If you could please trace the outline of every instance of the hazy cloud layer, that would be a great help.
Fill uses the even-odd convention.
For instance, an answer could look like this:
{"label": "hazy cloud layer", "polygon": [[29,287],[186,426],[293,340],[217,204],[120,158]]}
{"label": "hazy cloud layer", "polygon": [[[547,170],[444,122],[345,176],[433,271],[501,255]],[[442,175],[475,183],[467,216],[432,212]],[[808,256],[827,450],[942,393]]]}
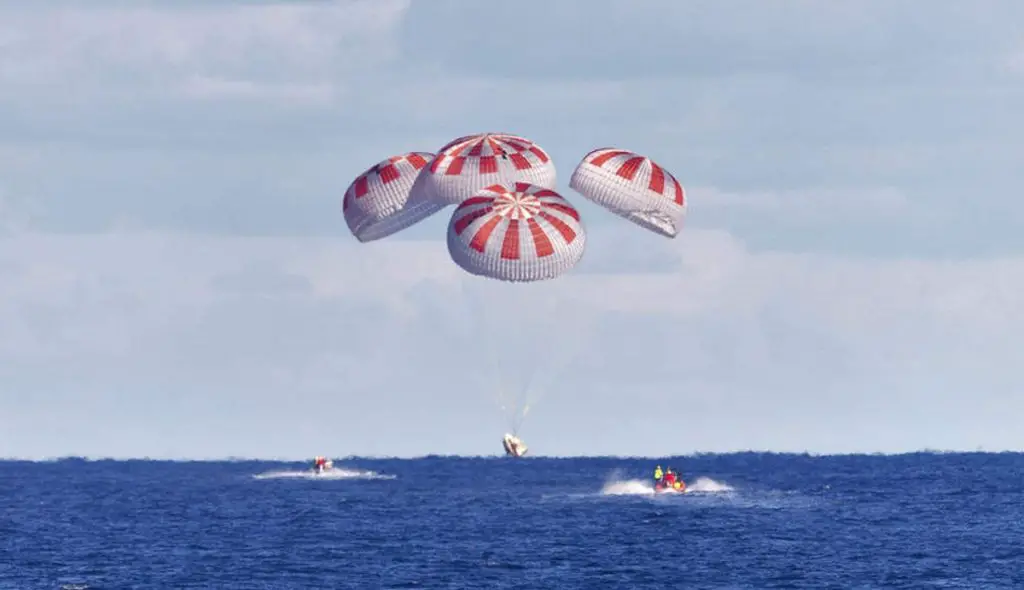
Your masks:
{"label": "hazy cloud layer", "polygon": [[[344,234],[337,216],[326,215],[353,176],[393,152],[435,149],[453,136],[485,129],[505,129],[531,136],[555,155],[563,188],[580,157],[595,146],[613,144],[650,154],[695,189],[691,227],[725,227],[748,240],[753,248],[955,257],[1022,252],[1024,239],[1012,221],[1023,216],[1018,155],[1024,148],[1024,129],[1017,105],[1024,101],[1024,79],[1019,72],[1021,6],[1015,2],[932,2],[924,13],[916,2],[869,1],[846,7],[799,1],[698,6],[666,0],[629,4],[594,1],[586,11],[541,1],[504,5],[379,0],[245,4],[232,2],[134,3],[98,2],[0,3],[0,187],[36,202],[35,220],[43,229],[100,231],[126,225],[235,234]],[[879,195],[898,195],[899,210],[848,216],[851,202],[873,212]],[[723,215],[702,216],[722,193],[751,205]],[[773,206],[772,221],[758,224],[765,200],[789,203],[778,195],[800,195],[794,208]],[[428,223],[405,234],[416,239],[437,235],[442,223]],[[531,33],[525,40],[521,14],[531,14]],[[834,195],[847,195],[837,210]]]}
{"label": "hazy cloud layer", "polygon": [[[970,3],[867,0],[848,5],[793,0],[696,5],[672,0],[575,4],[373,0],[290,2],[70,0],[41,3],[0,1],[0,454],[303,455],[329,453],[491,453],[505,425],[493,402],[497,370],[510,388],[536,380],[557,385],[533,412],[524,435],[542,453],[667,453],[698,449],[768,448],[817,450],[1020,447],[1015,423],[1024,275],[1020,154],[1024,154],[1022,4],[1008,0]],[[447,259],[443,236],[451,208],[390,240],[360,245],[348,234],[340,210],[341,193],[354,176],[384,157],[409,150],[434,150],[455,136],[485,130],[512,131],[533,138],[554,156],[561,190],[580,210],[590,238],[584,261],[566,280],[517,288],[471,280]],[[608,144],[641,151],[673,171],[689,190],[690,211],[682,237],[665,241],[585,201],[567,186],[572,169],[588,150]],[[653,440],[648,431],[655,416],[675,418],[686,433],[680,440]]]}
{"label": "hazy cloud layer", "polygon": [[[18,454],[59,453],[201,455],[228,453],[303,456],[311,446],[355,453],[489,452],[504,425],[491,390],[496,382],[521,385],[529,376],[552,387],[531,416],[526,432],[548,453],[651,453],[743,447],[824,450],[895,450],[927,446],[1014,446],[1006,406],[1021,384],[1010,368],[1024,322],[1024,259],[955,262],[868,261],[812,255],[752,253],[729,234],[694,230],[676,243],[664,241],[656,255],[676,260],[675,272],[622,274],[580,273],[552,283],[522,286],[476,281],[459,273],[439,242],[397,242],[366,247],[325,239],[191,237],[135,233],[74,237],[24,235],[0,241],[0,327],[5,389],[0,415],[19,418],[5,425],[5,447]],[[651,416],[674,417],[687,431],[686,441],[653,442],[648,435]],[[398,424],[432,441],[426,450],[411,436],[391,434]],[[592,270],[604,263],[596,253],[587,260]],[[132,440],[131,450],[104,440]]]}

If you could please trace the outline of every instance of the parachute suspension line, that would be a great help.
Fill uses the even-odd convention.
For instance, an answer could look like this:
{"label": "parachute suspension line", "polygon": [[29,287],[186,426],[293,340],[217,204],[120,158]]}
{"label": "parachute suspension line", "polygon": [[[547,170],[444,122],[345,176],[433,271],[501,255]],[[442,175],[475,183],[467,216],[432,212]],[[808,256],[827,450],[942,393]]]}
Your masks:
{"label": "parachute suspension line", "polygon": [[508,405],[509,386],[504,368],[504,356],[495,341],[496,337],[501,332],[497,328],[495,318],[491,315],[496,306],[492,305],[491,297],[488,288],[493,286],[479,278],[481,287],[481,297],[479,302],[481,311],[481,328],[486,334],[485,342],[486,350],[492,370],[493,382],[486,385],[490,387],[495,385],[498,389],[498,393],[503,405]]}
{"label": "parachute suspension line", "polygon": [[[553,356],[552,349],[558,350],[560,343],[557,338],[549,337],[550,329],[555,326],[557,334],[558,310],[562,300],[558,296],[558,278],[530,285],[514,287],[518,290],[526,289],[523,293],[524,299],[514,307],[536,310],[528,315],[526,320],[518,325],[526,327],[525,333],[520,335],[522,345],[532,353],[518,365],[526,382],[516,384],[516,388],[513,412],[510,417],[512,433],[517,436],[525,420],[532,405],[537,401],[531,395],[536,389],[538,377]],[[541,297],[540,303],[532,301],[529,297]]]}
{"label": "parachute suspension line", "polygon": [[[465,313],[460,314],[464,328],[466,350],[471,351],[475,354],[483,352],[485,357],[483,360],[485,375],[474,372],[477,382],[473,384],[473,388],[480,389],[494,387],[494,377],[498,374],[497,363],[493,349],[490,345],[484,312],[480,308],[479,301],[472,289],[468,287],[467,283],[473,277],[460,277],[458,281],[459,290],[462,298],[462,307]],[[497,401],[500,407],[504,404],[502,391],[503,387],[499,387],[497,393]]]}
{"label": "parachute suspension line", "polygon": [[[518,437],[522,423],[524,378],[528,384],[536,369],[539,359],[534,358],[534,335],[537,329],[536,318],[531,314],[511,314],[509,328],[506,332],[517,351],[513,361],[516,380],[509,374],[509,402],[506,414],[507,425],[513,435]],[[529,297],[536,284],[521,284],[499,283],[496,287],[506,292],[510,301],[503,302],[502,309],[531,309]]]}
{"label": "parachute suspension line", "polygon": [[[544,353],[541,357],[548,374],[534,370],[523,391],[522,412],[519,418],[520,423],[524,420],[530,408],[543,399],[550,390],[573,351],[564,337],[543,338],[542,346]],[[562,312],[566,309],[569,299],[566,293],[570,284],[554,282],[548,285],[551,292],[544,300],[550,304],[544,308],[543,320],[547,326],[561,326],[554,334],[569,334],[570,338],[576,335],[576,326],[566,322]],[[540,369],[541,361],[535,366]],[[555,281],[564,281],[567,279],[563,278]]]}
{"label": "parachute suspension line", "polygon": [[[514,435],[518,435],[518,431],[522,426],[532,402],[531,395],[542,367],[551,356],[548,349],[553,346],[557,346],[555,339],[547,337],[546,331],[557,321],[557,317],[548,311],[552,304],[552,299],[547,292],[552,287],[550,282],[531,285],[524,293],[522,300],[517,300],[514,307],[533,310],[519,326],[526,326],[526,334],[520,334],[521,343],[531,354],[519,364],[525,382],[517,383],[514,394],[513,412],[509,415],[510,425]],[[533,301],[530,297],[541,297],[541,302]],[[521,293],[517,291],[517,296]]]}
{"label": "parachute suspension line", "polygon": [[[481,276],[461,277],[459,288],[466,313],[461,323],[465,328],[467,348],[475,355],[483,354],[485,370],[476,372],[482,389],[490,389],[511,433],[517,436],[531,408],[545,398],[564,371],[578,344],[580,332],[577,323],[562,315],[568,309],[573,317],[570,293],[571,281],[560,284],[569,277],[525,285],[511,285],[501,282],[490,282]],[[517,359],[511,350],[499,351],[499,344],[509,341],[504,336],[514,336],[515,347],[527,350],[526,358]],[[536,312],[516,322],[517,315],[507,310],[514,309],[532,309]],[[514,322],[507,325],[500,323],[502,319]],[[508,370],[516,371],[513,375],[507,374]]]}
{"label": "parachute suspension line", "polygon": [[[480,314],[500,313],[493,329],[484,329],[500,349],[493,362],[505,381],[515,380],[515,387],[503,388],[500,398],[506,403],[505,393],[519,394],[511,419],[512,428],[518,430],[531,404],[522,397],[536,387],[534,373],[545,358],[533,361],[515,356],[512,348],[520,348],[519,355],[536,356],[543,347],[558,345],[545,332],[555,331],[558,337],[563,329],[539,312],[535,297],[548,291],[536,283],[549,284],[574,267],[582,257],[587,233],[574,206],[553,189],[555,176],[551,160],[538,154],[537,162],[524,155],[529,166],[524,168],[521,160],[502,168],[504,159],[498,162],[497,183],[482,184],[476,176],[460,177],[459,170],[483,170],[480,166],[464,166],[462,157],[450,160],[459,162],[459,169],[439,170],[453,153],[479,153],[481,157],[492,157],[491,151],[500,149],[494,143],[502,141],[498,135],[482,135],[458,139],[439,151],[437,172],[460,178],[430,185],[439,196],[457,205],[448,225],[447,244],[452,260],[471,275],[491,279],[499,296],[487,297]],[[541,231],[551,246],[547,253],[534,252],[530,246],[537,240],[520,239],[526,221],[535,217],[551,222],[534,226],[530,231]],[[525,142],[524,138],[511,138],[505,151]],[[539,303],[559,304],[557,298]],[[541,329],[541,334],[530,334],[531,329]],[[506,413],[511,404],[502,403]],[[484,343],[474,342],[477,349]],[[424,176],[434,182],[434,176]]]}
{"label": "parachute suspension line", "polygon": [[[480,283],[484,310],[482,314],[488,321],[487,332],[495,336],[496,342],[488,341],[490,354],[500,383],[499,405],[505,417],[506,427],[517,437],[530,404],[528,392],[539,368],[549,355],[545,353],[545,345],[550,346],[557,344],[543,334],[555,319],[542,305],[537,304],[530,298],[545,295],[542,285],[550,286],[550,282],[522,284],[518,283],[484,281]],[[495,350],[500,344],[504,350],[499,352]],[[548,297],[544,297],[542,303],[551,301]],[[525,310],[524,314],[509,310]]]}
{"label": "parachute suspension line", "polygon": [[463,298],[466,307],[473,310],[467,317],[467,346],[475,352],[484,352],[485,362],[489,370],[487,377],[482,378],[478,386],[483,389],[496,388],[495,401],[503,413],[508,414],[511,405],[513,411],[515,399],[509,400],[510,388],[502,368],[501,357],[494,342],[495,327],[489,314],[490,310],[498,306],[490,305],[489,288],[493,286],[483,277],[470,276],[461,278],[460,285]]}

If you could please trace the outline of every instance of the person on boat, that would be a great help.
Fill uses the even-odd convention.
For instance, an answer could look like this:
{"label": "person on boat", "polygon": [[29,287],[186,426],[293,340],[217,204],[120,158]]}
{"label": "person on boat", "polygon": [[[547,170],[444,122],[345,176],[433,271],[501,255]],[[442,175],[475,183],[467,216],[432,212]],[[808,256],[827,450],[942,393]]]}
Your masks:
{"label": "person on boat", "polygon": [[660,465],[658,465],[655,470],[654,473],[654,477],[655,483],[657,483],[661,481],[663,477],[664,474]]}
{"label": "person on boat", "polygon": [[321,472],[326,469],[326,458],[322,456],[316,456],[314,463],[314,470]]}
{"label": "person on boat", "polygon": [[673,477],[673,481],[672,485],[673,489],[677,491],[681,491],[685,490],[686,486],[685,482],[679,473],[671,469]]}
{"label": "person on boat", "polygon": [[673,487],[676,481],[676,476],[670,466],[666,472],[663,479],[666,487]]}

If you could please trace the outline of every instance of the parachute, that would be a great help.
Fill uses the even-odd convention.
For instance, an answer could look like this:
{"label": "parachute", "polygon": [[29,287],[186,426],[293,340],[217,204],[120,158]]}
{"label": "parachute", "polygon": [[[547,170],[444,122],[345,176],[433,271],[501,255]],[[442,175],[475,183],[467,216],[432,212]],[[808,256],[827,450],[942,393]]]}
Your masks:
{"label": "parachute", "polygon": [[530,408],[546,393],[549,379],[566,364],[574,348],[565,339],[578,339],[581,332],[570,325],[571,314],[563,314],[559,308],[565,305],[563,276],[582,259],[586,243],[586,232],[578,211],[563,197],[552,189],[526,182],[486,186],[462,202],[451,215],[447,233],[447,244],[452,260],[473,277],[462,282],[468,340],[466,354],[486,354],[489,362],[470,363],[486,391],[496,393],[498,405],[506,415],[507,427],[515,437]]}
{"label": "parachute", "polygon": [[453,261],[469,273],[507,281],[524,282],[552,279],[572,268],[581,260],[585,248],[586,236],[578,211],[554,190],[523,182],[512,185],[492,185],[481,190],[458,206],[450,219],[447,234],[448,249]]}
{"label": "parachute", "polygon": [[436,206],[458,205],[482,188],[496,184],[524,182],[547,188],[555,188],[557,174],[553,162],[545,151],[529,139],[505,133],[484,133],[460,137],[440,148],[430,164],[417,179],[417,185],[414,192],[416,202],[422,199]]}
{"label": "parachute", "polygon": [[[438,341],[452,347],[461,378],[479,377],[482,391],[497,395],[498,406],[505,412],[512,439],[530,410],[550,388],[551,381],[567,367],[576,349],[588,340],[585,327],[578,324],[587,314],[584,306],[572,304],[573,270],[582,259],[588,239],[579,211],[557,190],[555,165],[548,153],[528,138],[506,133],[481,133],[459,137],[433,153],[416,151],[385,159],[355,179],[344,195],[343,210],[350,231],[362,243],[395,234],[454,204],[455,208],[448,222],[446,238],[450,259],[466,273],[458,283],[464,301],[437,313],[453,314],[439,325],[465,328],[466,342],[457,343],[447,334]],[[687,209],[686,193],[676,177],[647,157],[622,149],[607,147],[587,152],[573,172],[568,186],[591,202],[647,230],[672,239],[680,233]],[[471,357],[485,353],[486,363]]]}
{"label": "parachute", "polygon": [[601,148],[592,151],[583,158],[572,174],[569,186],[581,195],[616,214],[644,228],[669,238],[676,237],[681,228],[686,211],[686,194],[680,182],[670,173],[650,159],[630,151],[616,148]]}
{"label": "parachute", "polygon": [[435,155],[427,152],[410,152],[388,158],[367,169],[352,182],[344,194],[342,205],[344,218],[352,234],[362,243],[384,238],[407,228],[429,217],[445,207],[426,200],[410,199],[415,181]]}

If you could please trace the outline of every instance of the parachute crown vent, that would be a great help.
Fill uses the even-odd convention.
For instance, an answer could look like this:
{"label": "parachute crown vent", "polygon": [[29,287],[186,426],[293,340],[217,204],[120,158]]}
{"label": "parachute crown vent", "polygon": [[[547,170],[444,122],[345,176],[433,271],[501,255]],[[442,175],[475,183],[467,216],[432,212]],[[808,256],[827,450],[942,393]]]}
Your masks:
{"label": "parachute crown vent", "polygon": [[578,211],[553,189],[525,182],[490,184],[476,192],[457,207],[450,220],[447,237],[449,251],[453,260],[467,272],[501,280],[520,282],[552,279],[568,271],[581,259],[585,247],[586,235]]}

